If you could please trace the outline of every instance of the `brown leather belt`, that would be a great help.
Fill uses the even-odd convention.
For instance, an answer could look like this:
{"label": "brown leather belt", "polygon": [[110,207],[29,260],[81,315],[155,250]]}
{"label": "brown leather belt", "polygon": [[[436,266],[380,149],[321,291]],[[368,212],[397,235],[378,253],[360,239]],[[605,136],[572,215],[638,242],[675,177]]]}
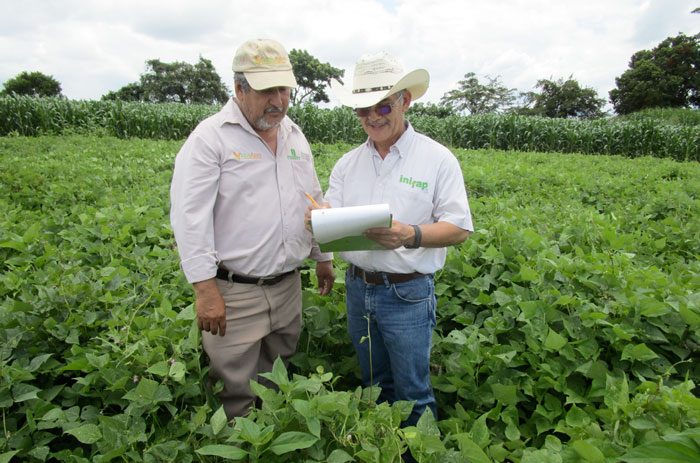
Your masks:
{"label": "brown leather belt", "polygon": [[379,284],[385,284],[385,279],[391,284],[402,283],[426,275],[418,272],[414,272],[405,274],[400,273],[378,272],[369,272],[351,264],[348,270],[353,277],[362,278],[365,283],[378,285]]}
{"label": "brown leather belt", "polygon": [[260,286],[274,285],[282,281],[285,277],[294,273],[296,269],[275,276],[267,277],[251,277],[234,274],[225,269],[220,267],[217,270],[216,278],[232,282],[247,284],[254,284]]}

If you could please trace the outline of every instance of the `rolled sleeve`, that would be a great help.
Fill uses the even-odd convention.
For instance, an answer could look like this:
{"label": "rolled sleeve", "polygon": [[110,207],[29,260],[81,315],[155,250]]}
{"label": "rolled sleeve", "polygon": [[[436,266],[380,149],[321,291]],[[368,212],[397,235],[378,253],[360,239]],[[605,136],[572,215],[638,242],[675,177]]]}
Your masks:
{"label": "rolled sleeve", "polygon": [[217,256],[215,247],[213,210],[217,195],[219,174],[219,158],[215,151],[195,132],[184,144],[176,158],[170,193],[171,199],[170,218],[183,270],[188,281],[192,283],[212,278],[216,274]]}
{"label": "rolled sleeve", "polygon": [[435,192],[433,216],[436,221],[450,223],[458,227],[468,231],[473,231],[472,219],[461,167],[455,157],[446,157],[438,173],[437,182],[439,186]]}

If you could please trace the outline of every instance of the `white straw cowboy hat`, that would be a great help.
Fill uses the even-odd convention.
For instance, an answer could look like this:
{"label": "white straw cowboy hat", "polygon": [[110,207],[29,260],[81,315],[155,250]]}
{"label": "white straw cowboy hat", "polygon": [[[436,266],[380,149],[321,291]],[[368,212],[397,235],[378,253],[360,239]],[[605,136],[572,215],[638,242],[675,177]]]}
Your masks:
{"label": "white straw cowboy hat", "polygon": [[232,67],[234,72],[242,72],[251,87],[255,90],[263,90],[274,87],[284,87],[297,88],[297,82],[293,73],[293,68],[286,51],[280,43],[271,39],[257,39],[244,42],[237,50],[234,58]]}
{"label": "white straw cowboy hat", "polygon": [[343,105],[355,108],[364,108],[373,106],[388,96],[405,89],[409,90],[414,101],[424,95],[429,85],[429,73],[424,69],[417,69],[408,73],[404,73],[403,67],[398,60],[385,52],[361,56],[355,67],[352,85],[343,86],[339,81],[332,79],[330,87],[334,94]]}

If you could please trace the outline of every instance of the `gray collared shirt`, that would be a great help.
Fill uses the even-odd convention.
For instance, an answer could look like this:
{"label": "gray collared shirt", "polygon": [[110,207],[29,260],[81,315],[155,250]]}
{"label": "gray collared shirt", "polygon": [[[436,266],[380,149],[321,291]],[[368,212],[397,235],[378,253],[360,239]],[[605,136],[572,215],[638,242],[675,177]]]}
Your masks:
{"label": "gray collared shirt", "polygon": [[235,273],[250,276],[271,276],[291,270],[301,265],[307,257],[319,261],[332,260],[332,254],[320,252],[304,225],[304,215],[309,203],[305,191],[320,202],[322,194],[315,171],[310,146],[298,126],[285,116],[278,129],[277,152],[273,153],[252,128],[242,113],[236,101],[232,99],[216,114],[202,121],[187,139],[176,157],[170,192],[171,204],[170,218],[185,276],[192,283],[214,278],[218,264]]}

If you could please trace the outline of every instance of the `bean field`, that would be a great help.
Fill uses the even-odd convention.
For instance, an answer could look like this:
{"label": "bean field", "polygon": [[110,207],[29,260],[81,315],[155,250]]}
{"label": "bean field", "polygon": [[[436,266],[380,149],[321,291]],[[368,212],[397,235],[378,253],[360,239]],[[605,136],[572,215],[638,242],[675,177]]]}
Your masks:
{"label": "bean field", "polygon": [[[304,287],[304,328],[297,352],[287,369],[279,362],[267,377],[277,388],[252,385],[264,404],[246,417],[228,422],[213,392],[205,384],[207,368],[194,318],[193,295],[180,270],[168,218],[168,192],[174,158],[192,122],[208,112],[194,107],[179,127],[164,110],[129,108],[139,116],[127,117],[121,109],[99,113],[124,120],[119,124],[98,122],[96,104],[53,100],[4,118],[0,153],[0,462],[184,462],[237,461],[260,462],[398,462],[408,447],[419,462],[519,463],[700,462],[700,181],[697,126],[636,120],[619,123],[648,129],[648,138],[585,122],[479,118],[449,121],[424,120],[423,130],[459,146],[476,127],[513,125],[512,131],[485,131],[480,145],[454,149],[464,172],[476,229],[466,243],[450,248],[445,268],[435,276],[439,310],[431,364],[440,416],[425,415],[415,427],[399,428],[410,404],[374,404],[377,388],[361,388],[354,352],[345,331],[343,262],[336,258],[337,281],[331,296],[318,296],[311,262],[301,271]],[[359,126],[340,111],[335,119],[312,122],[321,112],[299,116],[309,132],[318,174],[324,188],[334,162],[357,141]],[[545,141],[570,126],[596,135],[575,135],[596,150],[595,139],[614,133],[636,147],[609,155],[549,148]],[[524,149],[519,139],[518,123],[533,132]],[[535,131],[534,126],[551,122],[553,129]],[[172,133],[160,133],[159,125],[171,125]],[[81,118],[83,104],[92,118]],[[16,98],[11,104],[31,104]]]}

